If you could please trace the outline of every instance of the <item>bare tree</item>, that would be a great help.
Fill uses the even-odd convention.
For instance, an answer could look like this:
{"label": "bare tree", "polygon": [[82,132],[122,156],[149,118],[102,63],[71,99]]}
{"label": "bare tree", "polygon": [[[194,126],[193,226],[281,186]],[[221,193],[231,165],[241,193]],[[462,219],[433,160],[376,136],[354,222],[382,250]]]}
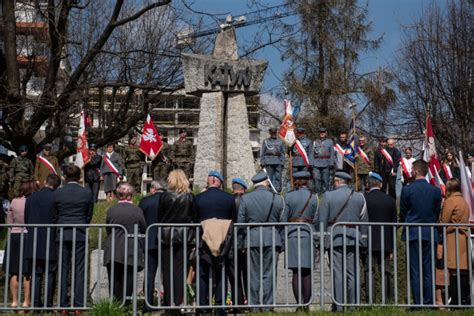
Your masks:
{"label": "bare tree", "polygon": [[[19,52],[25,44],[19,40],[19,30],[14,19],[21,1],[5,0],[3,10],[5,61],[6,68],[3,75],[1,103],[2,113],[0,143],[10,149],[16,149],[23,143],[34,149],[57,138],[63,139],[71,124],[77,124],[77,115],[81,107],[99,117],[99,127],[91,131],[91,140],[101,145],[122,137],[144,117],[150,104],[162,91],[174,89],[182,82],[180,55],[182,48],[176,48],[176,34],[182,26],[180,7],[170,5],[171,0],[124,1],[120,0],[89,1],[71,0],[27,1],[36,8],[36,18],[45,23],[44,48],[47,59],[43,65],[43,81],[36,96],[28,95],[25,88],[33,72],[38,72],[38,57],[33,54],[26,56],[29,66],[20,65]],[[44,137],[37,137],[40,130],[44,130]]]}
{"label": "bare tree", "polygon": [[473,80],[473,53],[474,5],[472,1],[466,0],[453,0],[448,2],[447,9],[442,9],[434,3],[430,5],[420,18],[411,25],[406,27],[400,57],[395,66],[400,94],[399,103],[392,111],[392,121],[388,122],[387,128],[397,129],[408,138],[422,138],[425,125],[425,116],[430,114],[437,141],[441,148],[454,148],[466,151],[473,146],[474,133]]}

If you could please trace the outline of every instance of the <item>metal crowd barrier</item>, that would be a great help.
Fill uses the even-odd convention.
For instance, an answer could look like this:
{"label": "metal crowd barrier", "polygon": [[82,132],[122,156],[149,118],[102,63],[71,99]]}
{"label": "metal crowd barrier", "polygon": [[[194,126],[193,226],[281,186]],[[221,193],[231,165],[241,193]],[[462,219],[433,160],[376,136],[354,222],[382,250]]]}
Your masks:
{"label": "metal crowd barrier", "polygon": [[[473,274],[473,237],[471,231],[474,225],[470,224],[438,224],[384,223],[362,223],[338,222],[330,228],[331,243],[330,250],[331,283],[333,303],[340,308],[350,306],[387,306],[410,307],[440,307],[459,308],[474,307]],[[447,240],[449,233],[454,239],[454,258],[448,258],[448,245]],[[438,238],[442,247],[443,259],[437,260]],[[436,304],[437,290],[442,292],[443,304]],[[467,237],[465,248],[460,245],[461,234]],[[448,269],[448,259],[455,260],[456,267]],[[384,241],[387,236],[393,241],[388,244]],[[460,269],[463,261],[468,269]],[[378,243],[381,246],[374,250],[374,243]],[[418,266],[418,276],[412,275]],[[439,282],[444,284],[437,286],[437,273]],[[373,239],[374,234],[380,239]],[[342,279],[336,279],[342,274]],[[349,262],[354,256],[355,260]],[[415,301],[415,296],[420,298]],[[335,244],[336,239],[340,240]]]}

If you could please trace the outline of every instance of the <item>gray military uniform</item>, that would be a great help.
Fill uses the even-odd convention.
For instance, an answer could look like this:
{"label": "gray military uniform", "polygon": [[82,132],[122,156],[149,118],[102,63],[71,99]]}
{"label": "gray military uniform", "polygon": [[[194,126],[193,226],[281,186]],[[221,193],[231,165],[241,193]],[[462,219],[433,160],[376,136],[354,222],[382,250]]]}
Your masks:
{"label": "gray military uniform", "polygon": [[270,137],[265,140],[262,144],[261,148],[260,163],[266,170],[269,178],[276,189],[280,192],[281,188],[282,168],[284,163],[285,157],[285,149],[283,143],[280,139],[276,138],[274,139]]}
{"label": "gray military uniform", "polygon": [[[301,171],[303,170],[307,170],[306,166],[302,157],[299,153],[295,145],[291,148],[292,152],[292,157],[293,155],[292,162],[293,172]],[[311,140],[305,136],[304,136],[299,139],[308,156],[310,166],[311,165],[313,165],[313,155],[311,154],[313,151],[313,145]]]}
{"label": "gray military uniform", "polygon": [[[289,193],[285,196],[286,209],[281,222],[306,223],[312,225],[316,222],[319,201],[317,196],[312,193],[306,186]],[[312,232],[307,225],[301,224],[289,226],[288,231],[287,245],[285,245],[285,251],[287,252],[288,260],[288,264],[287,268],[311,268],[311,264],[313,260],[311,256],[312,236]],[[286,242],[284,238],[282,242]],[[298,238],[300,241],[298,244]]]}
{"label": "gray military uniform", "polygon": [[[332,259],[334,280],[333,281],[335,292],[334,298],[335,302],[340,304],[347,303],[355,303],[356,291],[356,274],[355,267],[357,258],[355,257],[356,235],[361,245],[365,234],[367,226],[360,226],[358,230],[355,226],[346,226],[344,235],[344,226],[336,226],[332,231],[332,235],[329,241],[325,243],[328,249],[331,241],[333,246]],[[352,189],[346,185],[342,185],[335,190],[326,192],[322,200],[319,215],[319,222],[323,224],[325,230],[331,232],[331,222],[350,222],[359,223],[368,221],[368,214],[366,208],[366,203],[363,194],[356,192],[353,193],[343,210],[339,212],[352,192]],[[344,282],[346,282],[347,296],[347,301],[344,302]],[[333,306],[333,310],[342,310],[342,306]],[[344,244],[346,248],[346,255],[343,254]]]}
{"label": "gray military uniform", "polygon": [[334,164],[335,157],[334,152],[334,145],[332,140],[327,138],[323,140],[318,139],[313,142],[313,152],[314,156],[313,163],[314,175],[315,189],[317,193],[323,193],[327,191],[329,186],[330,169]]}
{"label": "gray military uniform", "polygon": [[[239,231],[240,236],[244,241],[244,249],[250,248],[250,265],[248,268],[250,271],[250,287],[249,304],[254,305],[270,305],[274,303],[275,299],[274,294],[275,288],[273,271],[277,270],[276,266],[278,261],[278,251],[281,246],[281,238],[278,227],[274,228],[270,226],[250,227],[250,232],[247,236],[247,229],[243,229]],[[238,223],[276,223],[280,222],[284,211],[284,201],[281,196],[273,193],[263,186],[258,186],[254,191],[242,196],[238,213]],[[263,298],[261,301],[260,292],[261,288],[263,291]],[[261,256],[263,265],[259,264]]]}

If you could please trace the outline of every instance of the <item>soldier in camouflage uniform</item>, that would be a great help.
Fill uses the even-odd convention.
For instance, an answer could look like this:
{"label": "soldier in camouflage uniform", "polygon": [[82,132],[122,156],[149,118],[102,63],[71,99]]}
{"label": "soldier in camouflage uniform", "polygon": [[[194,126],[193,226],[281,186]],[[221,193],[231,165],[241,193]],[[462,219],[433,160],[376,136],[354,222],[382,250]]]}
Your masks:
{"label": "soldier in camouflage uniform", "polygon": [[[153,180],[166,180],[170,171],[173,169],[169,160],[170,158],[170,154],[171,146],[166,142],[164,140],[163,142],[163,146],[157,157],[153,160],[151,165],[153,174]],[[162,131],[159,131],[159,135],[163,141],[163,138]]]}
{"label": "soldier in camouflage uniform", "polygon": [[55,174],[61,177],[61,171],[59,165],[58,159],[51,154],[52,144],[44,144],[42,152],[39,156],[40,156],[47,160],[54,168],[54,172],[43,162],[37,157],[35,165],[34,175],[34,179],[37,183],[40,188],[44,187],[44,182],[50,174]]}
{"label": "soldier in camouflage uniform", "polygon": [[144,156],[137,145],[137,139],[136,135],[131,135],[129,139],[129,145],[125,147],[124,151],[124,155],[125,165],[127,172],[127,181],[134,187],[136,192],[139,193],[141,192],[141,186],[142,176],[144,164]]}
{"label": "soldier in camouflage uniform", "polygon": [[366,154],[369,160],[369,164],[364,160],[360,154],[356,155],[356,164],[358,180],[357,190],[364,192],[367,187],[368,176],[369,172],[373,170],[374,160],[374,150],[368,146],[366,140],[365,136],[360,136],[359,143],[358,147]]}
{"label": "soldier in camouflage uniform", "polygon": [[9,165],[2,159],[4,159],[3,154],[0,160],[0,195],[1,197],[5,197],[8,189],[9,177]]}
{"label": "soldier in camouflage uniform", "polygon": [[181,138],[175,141],[171,148],[171,157],[173,165],[177,169],[182,169],[188,178],[189,179],[193,177],[193,168],[195,159],[195,155],[194,146],[191,140],[186,139],[187,135],[186,130],[182,129],[179,132]]}
{"label": "soldier in camouflage uniform", "polygon": [[22,145],[19,149],[19,155],[15,158],[14,158],[10,164],[9,177],[12,184],[10,191],[10,199],[17,197],[22,183],[27,181],[31,181],[33,177],[33,163],[27,157],[28,150],[26,146]]}

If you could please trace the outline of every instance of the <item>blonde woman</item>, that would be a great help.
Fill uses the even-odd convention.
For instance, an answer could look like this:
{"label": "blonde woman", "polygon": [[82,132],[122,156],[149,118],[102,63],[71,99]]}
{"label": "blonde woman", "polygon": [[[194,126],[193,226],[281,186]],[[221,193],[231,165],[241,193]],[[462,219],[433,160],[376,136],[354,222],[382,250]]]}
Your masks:
{"label": "blonde woman", "polygon": [[[187,260],[188,254],[184,252],[184,243],[190,240],[194,234],[187,228],[187,240],[184,240],[186,227],[164,227],[161,231],[161,248],[162,274],[164,289],[164,306],[178,306],[182,303],[185,290],[183,276],[184,260]],[[189,187],[189,182],[183,170],[177,169],[169,173],[168,180],[168,190],[162,194],[160,199],[158,221],[160,223],[191,223],[196,222],[197,216],[194,206],[194,198]],[[189,242],[186,247],[187,253],[191,248]],[[171,294],[171,287],[173,290],[173,296]],[[173,297],[173,302],[171,302],[171,297]]]}

